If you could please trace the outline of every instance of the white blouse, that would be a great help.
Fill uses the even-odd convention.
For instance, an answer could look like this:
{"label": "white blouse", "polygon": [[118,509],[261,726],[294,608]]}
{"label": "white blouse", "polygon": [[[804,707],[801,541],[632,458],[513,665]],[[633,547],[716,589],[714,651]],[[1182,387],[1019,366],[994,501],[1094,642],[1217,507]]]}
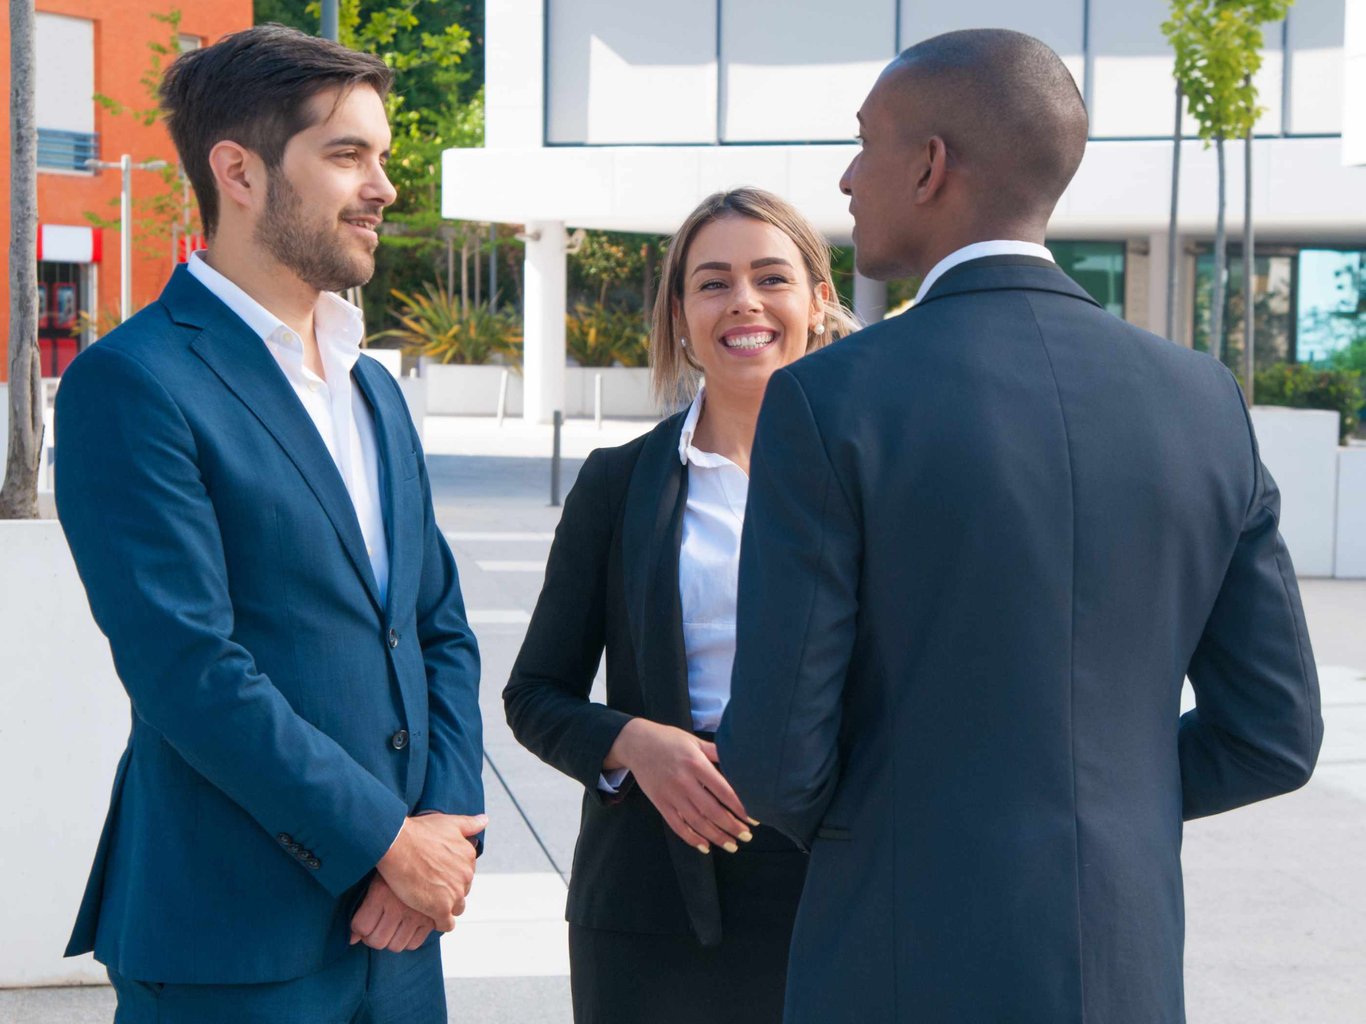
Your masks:
{"label": "white blouse", "polygon": [[694,400],[682,428],[678,457],[688,469],[688,492],[683,519],[679,566],[679,583],[691,713],[694,730],[715,732],[730,696],[732,670],[735,653],[739,556],[749,480],[745,472],[724,456],[695,448],[692,443],[705,398],[704,389]]}

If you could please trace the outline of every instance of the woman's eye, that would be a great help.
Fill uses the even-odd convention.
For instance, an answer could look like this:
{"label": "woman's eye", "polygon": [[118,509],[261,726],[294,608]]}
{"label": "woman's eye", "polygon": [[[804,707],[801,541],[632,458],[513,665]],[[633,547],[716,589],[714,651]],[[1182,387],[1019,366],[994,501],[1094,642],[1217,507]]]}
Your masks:
{"label": "woman's eye", "polygon": [[765,285],[774,284],[779,284],[779,285],[792,283],[788,279],[780,275],[770,275],[762,279],[760,283]]}
{"label": "woman's eye", "polygon": [[725,282],[718,280],[710,280],[704,282],[699,286],[699,290],[714,290],[725,286]]}

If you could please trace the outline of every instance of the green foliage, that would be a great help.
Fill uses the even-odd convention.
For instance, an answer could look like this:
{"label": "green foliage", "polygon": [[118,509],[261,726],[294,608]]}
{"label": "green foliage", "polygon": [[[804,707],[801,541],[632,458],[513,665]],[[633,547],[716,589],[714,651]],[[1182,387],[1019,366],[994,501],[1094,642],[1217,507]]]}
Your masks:
{"label": "green foliage", "polygon": [[607,367],[616,364],[629,367],[645,366],[648,362],[648,328],[641,314],[637,311],[607,308],[601,305],[588,306],[580,304],[566,318],[566,352],[582,367]]}
{"label": "green foliage", "polygon": [[1353,371],[1361,373],[1366,380],[1366,322],[1362,322],[1360,336],[1346,346],[1334,352],[1325,362],[1326,366],[1331,369]]}
{"label": "green foliage", "polygon": [[1340,440],[1345,441],[1355,431],[1366,396],[1362,374],[1354,370],[1324,369],[1302,364],[1280,364],[1257,371],[1254,392],[1258,404],[1335,411],[1340,414]]}
{"label": "green foliage", "polygon": [[1263,109],[1257,106],[1257,92],[1251,80],[1262,64],[1263,24],[1282,20],[1294,0],[1171,0],[1171,17],[1160,27],[1175,52],[1174,76],[1181,86],[1191,115],[1198,124],[1200,137],[1208,144],[1215,140],[1243,137],[1251,130]]}
{"label": "green foliage", "polygon": [[[632,292],[621,298],[635,306],[642,278],[650,261],[655,258],[652,251],[656,248],[654,237],[622,232],[588,231],[583,246],[568,258],[569,289],[573,292],[591,295],[598,306],[608,303],[609,292],[632,286]],[[642,295],[640,307],[646,305]]]}
{"label": "green foliage", "polygon": [[390,312],[400,326],[375,333],[369,340],[392,338],[400,341],[406,350],[445,363],[478,365],[489,362],[496,356],[515,366],[520,364],[522,333],[520,321],[515,314],[483,303],[466,304],[439,284],[427,283],[421,295],[394,289],[391,294],[401,305]]}

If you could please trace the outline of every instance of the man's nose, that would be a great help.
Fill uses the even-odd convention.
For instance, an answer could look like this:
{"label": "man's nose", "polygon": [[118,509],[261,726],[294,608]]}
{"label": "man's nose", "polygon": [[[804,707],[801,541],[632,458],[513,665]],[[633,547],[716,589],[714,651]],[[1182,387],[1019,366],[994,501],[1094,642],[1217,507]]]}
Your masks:
{"label": "man's nose", "polygon": [[382,166],[379,166],[368,185],[367,198],[372,198],[385,206],[393,204],[397,197],[397,191]]}
{"label": "man's nose", "polygon": [[840,191],[847,196],[852,196],[851,181],[852,173],[858,158],[856,156],[847,167],[840,178],[839,185]]}

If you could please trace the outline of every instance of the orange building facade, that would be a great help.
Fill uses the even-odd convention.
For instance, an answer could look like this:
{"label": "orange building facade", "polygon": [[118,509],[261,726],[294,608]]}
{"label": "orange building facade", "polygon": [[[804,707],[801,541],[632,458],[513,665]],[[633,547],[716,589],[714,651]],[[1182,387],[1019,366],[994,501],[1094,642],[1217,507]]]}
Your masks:
{"label": "orange building facade", "polygon": [[[153,63],[152,43],[183,50],[205,45],[252,24],[252,0],[37,0],[36,112],[38,129],[39,335],[43,376],[59,376],[76,352],[118,319],[121,304],[120,199],[122,177],[119,169],[88,169],[86,159],[115,163],[127,153],[135,164],[162,160],[174,168],[177,155],[162,124],[145,125],[136,114],[155,103],[144,81]],[[132,170],[133,244],[130,263],[132,310],[155,300],[175,263],[187,250],[186,232],[180,216],[151,210],[145,203],[153,197],[184,194],[179,185],[168,185],[157,171]],[[10,202],[0,203],[0,256],[5,268],[0,278],[0,305],[7,327],[0,334],[0,382],[8,376],[8,343]],[[8,194],[10,167],[8,107],[0,110],[0,187]],[[10,84],[8,21],[0,18],[0,87],[7,96]],[[128,108],[118,113],[96,101],[97,93]],[[157,19],[179,10],[178,27]],[[93,226],[86,213],[114,223],[106,227]],[[191,222],[188,246],[196,245],[197,222]],[[173,54],[159,58],[164,68]]]}

